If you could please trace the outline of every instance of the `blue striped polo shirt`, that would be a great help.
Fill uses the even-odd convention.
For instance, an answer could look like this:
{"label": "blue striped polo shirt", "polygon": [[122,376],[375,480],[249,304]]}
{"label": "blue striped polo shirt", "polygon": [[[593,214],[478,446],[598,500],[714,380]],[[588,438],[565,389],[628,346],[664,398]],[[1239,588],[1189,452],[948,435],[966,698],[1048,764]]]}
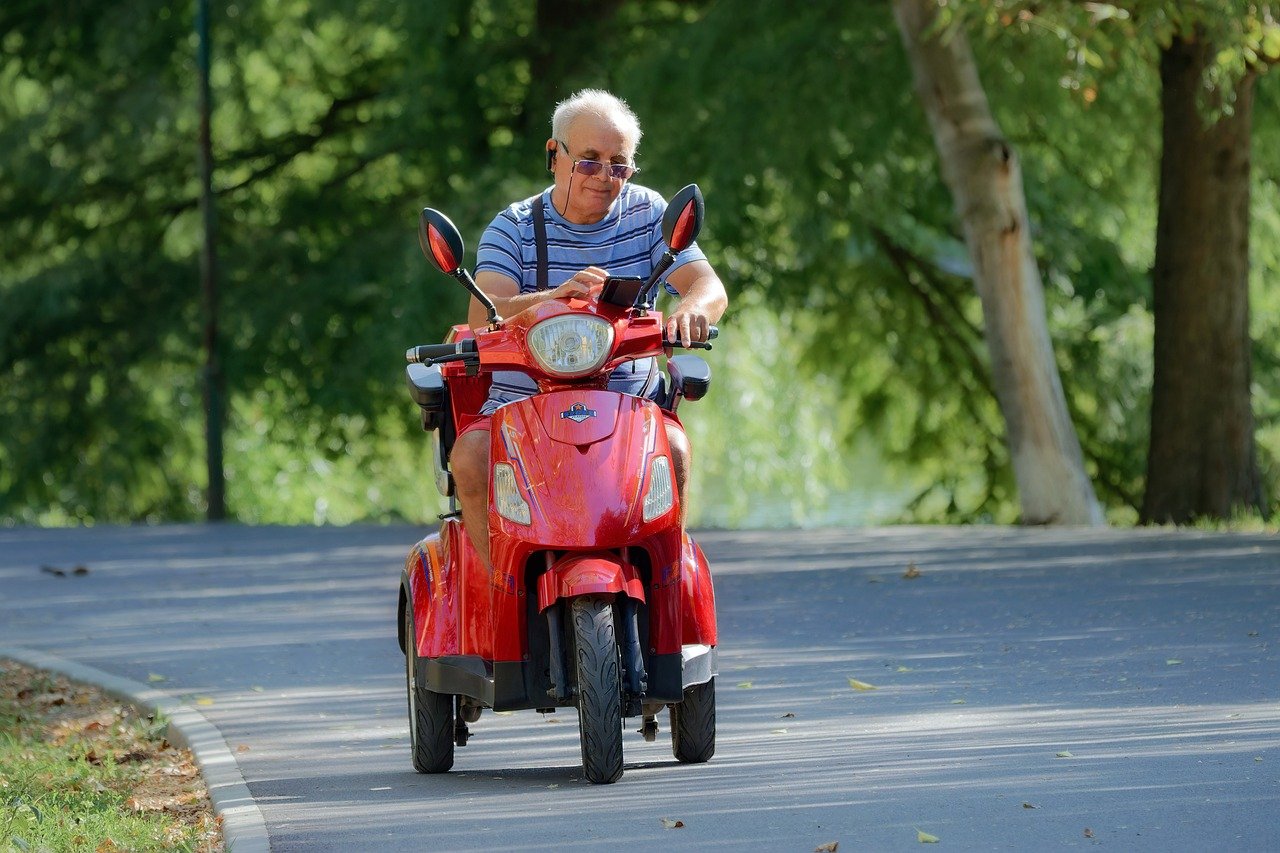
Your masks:
{"label": "blue striped polo shirt", "polygon": [[[662,220],[666,205],[665,199],[653,190],[628,182],[601,221],[587,225],[572,224],[558,214],[551,201],[551,187],[542,192],[547,237],[548,287],[553,289],[587,266],[599,266],[615,276],[649,276],[667,248],[662,237]],[[475,272],[493,271],[519,283],[521,293],[537,291],[537,254],[532,209],[535,196],[510,205],[498,214],[484,232],[479,244]],[[611,373],[609,387],[613,390],[646,397],[656,387],[656,360],[648,358],[625,363]],[[490,396],[481,412],[490,413],[499,406],[528,396],[536,391],[536,384],[521,372],[495,371]],[[688,263],[706,257],[695,244],[680,253],[668,273]],[[677,294],[664,277],[663,283],[671,294]]]}

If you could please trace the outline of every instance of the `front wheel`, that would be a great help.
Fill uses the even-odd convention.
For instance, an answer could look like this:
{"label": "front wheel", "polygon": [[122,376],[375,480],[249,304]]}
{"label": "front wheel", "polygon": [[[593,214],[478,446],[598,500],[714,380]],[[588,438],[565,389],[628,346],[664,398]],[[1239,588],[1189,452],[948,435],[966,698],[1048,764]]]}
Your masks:
{"label": "front wheel", "polygon": [[572,605],[581,749],[584,772],[587,779],[594,784],[607,784],[617,781],[623,774],[621,695],[620,670],[612,606],[608,600],[595,597],[573,599]]}
{"label": "front wheel", "polygon": [[691,686],[684,691],[683,700],[670,706],[673,753],[678,761],[685,763],[704,763],[714,755],[716,730],[715,719],[715,678],[707,682]]}
{"label": "front wheel", "polygon": [[417,677],[416,670],[417,656],[412,611],[408,606],[405,613],[406,663],[406,677],[412,764],[418,773],[442,773],[448,771],[454,762],[453,696],[430,691]]}

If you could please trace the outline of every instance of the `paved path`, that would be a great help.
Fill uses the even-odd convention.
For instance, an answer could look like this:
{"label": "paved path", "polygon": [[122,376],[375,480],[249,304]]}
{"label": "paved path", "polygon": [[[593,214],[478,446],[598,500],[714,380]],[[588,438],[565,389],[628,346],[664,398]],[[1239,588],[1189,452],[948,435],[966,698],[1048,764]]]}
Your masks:
{"label": "paved path", "polygon": [[[806,851],[836,840],[842,849],[919,850],[918,829],[952,849],[1280,850],[1280,537],[1156,532],[942,528],[701,534],[716,577],[721,627],[718,752],[707,766],[677,766],[664,731],[655,745],[628,735],[626,777],[613,787],[581,782],[574,713],[484,715],[450,775],[427,777],[413,773],[408,762],[401,657],[395,641],[395,596],[402,555],[420,532],[406,528],[213,528],[193,527],[0,530],[0,645],[19,645],[81,662],[162,689],[198,708],[225,736],[261,809],[275,850],[523,850],[532,848],[636,850],[669,847]],[[56,577],[40,566],[90,571]],[[852,690],[850,677],[878,689]],[[913,562],[921,576],[902,577]]]}

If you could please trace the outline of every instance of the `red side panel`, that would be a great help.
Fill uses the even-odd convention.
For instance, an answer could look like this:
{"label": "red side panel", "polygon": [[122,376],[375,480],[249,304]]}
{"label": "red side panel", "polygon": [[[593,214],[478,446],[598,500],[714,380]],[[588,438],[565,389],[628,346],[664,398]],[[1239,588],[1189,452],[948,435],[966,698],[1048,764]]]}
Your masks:
{"label": "red side panel", "polygon": [[683,575],[680,556],[680,533],[678,527],[673,527],[666,536],[656,537],[644,543],[650,554],[653,568],[648,605],[649,609],[650,645],[655,653],[668,654],[680,652],[682,644],[683,593],[681,580]]}
{"label": "red side panel", "polygon": [[492,645],[494,614],[490,599],[490,572],[480,561],[461,522],[450,518],[442,526],[450,551],[450,561],[457,572],[458,610],[461,615],[458,648],[458,654],[479,656],[492,660],[493,650]]}

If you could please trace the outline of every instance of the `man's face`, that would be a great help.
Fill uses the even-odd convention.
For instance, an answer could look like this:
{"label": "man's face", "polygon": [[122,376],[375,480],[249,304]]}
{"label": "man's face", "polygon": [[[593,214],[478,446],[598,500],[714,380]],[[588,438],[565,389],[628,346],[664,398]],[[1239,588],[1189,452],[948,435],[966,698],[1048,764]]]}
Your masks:
{"label": "man's face", "polygon": [[604,217],[622,189],[624,180],[610,177],[607,169],[594,176],[587,176],[573,171],[574,160],[595,160],[606,163],[630,164],[633,152],[627,149],[623,134],[609,121],[592,117],[584,117],[571,125],[566,139],[559,140],[554,166],[556,200],[566,219],[579,224],[588,224],[597,222]]}

